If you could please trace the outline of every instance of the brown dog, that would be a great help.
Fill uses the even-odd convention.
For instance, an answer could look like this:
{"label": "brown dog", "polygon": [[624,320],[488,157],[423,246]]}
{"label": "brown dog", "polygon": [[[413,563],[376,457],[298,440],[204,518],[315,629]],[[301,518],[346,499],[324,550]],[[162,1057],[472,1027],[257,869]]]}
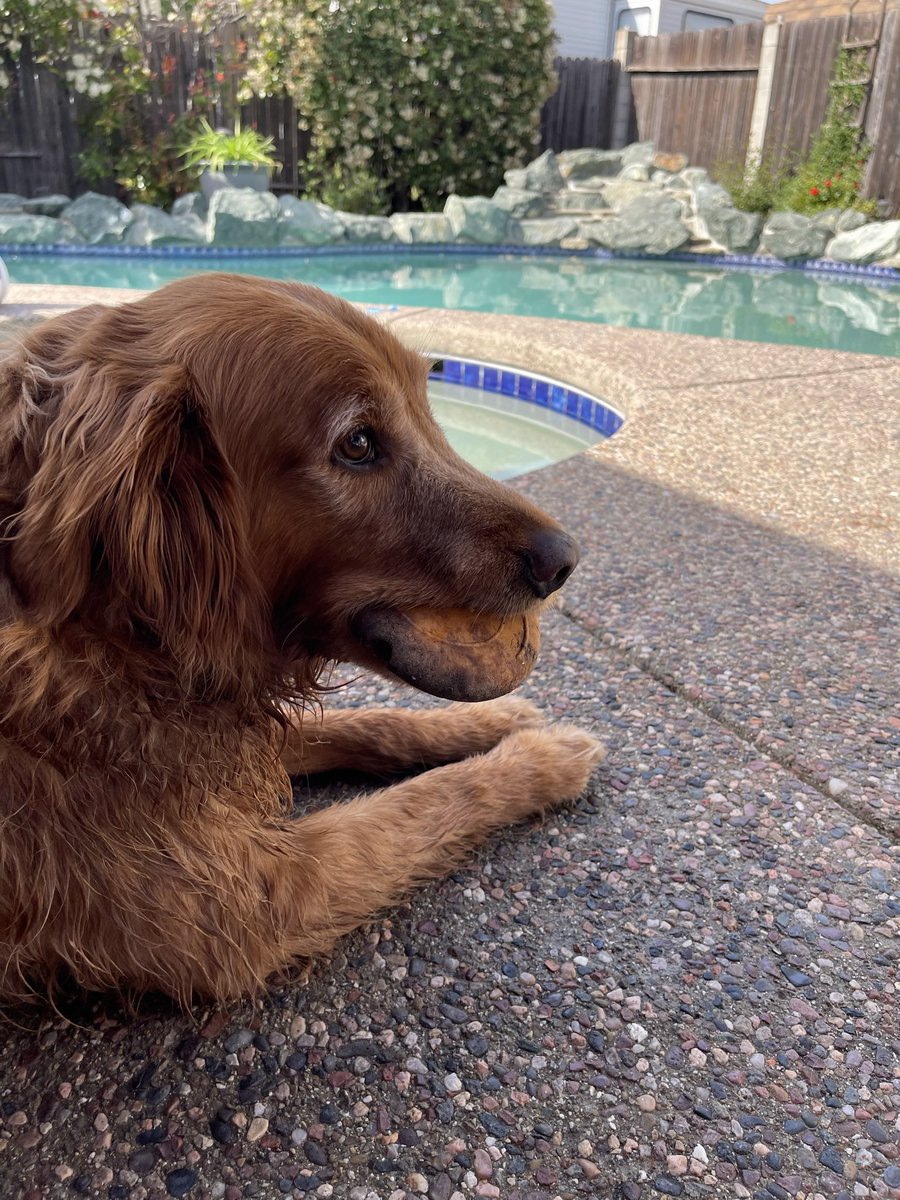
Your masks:
{"label": "brown dog", "polygon": [[[89,307],[25,334],[0,369],[0,998],[27,999],[64,973],[85,989],[162,990],[182,1000],[250,994],[297,959],[324,952],[342,935],[425,879],[440,876],[493,830],[579,795],[600,752],[592,736],[573,728],[543,729],[533,706],[514,700],[431,711],[305,713],[328,662],[352,661],[455,700],[484,699],[515,686],[533,660],[535,614],[578,561],[573,543],[555,523],[517,494],[479,474],[453,452],[428,411],[425,363],[352,306],[312,288],[222,274],[182,280],[124,308]],[[434,766],[435,770],[291,822],[289,775],[347,766],[392,772]]]}

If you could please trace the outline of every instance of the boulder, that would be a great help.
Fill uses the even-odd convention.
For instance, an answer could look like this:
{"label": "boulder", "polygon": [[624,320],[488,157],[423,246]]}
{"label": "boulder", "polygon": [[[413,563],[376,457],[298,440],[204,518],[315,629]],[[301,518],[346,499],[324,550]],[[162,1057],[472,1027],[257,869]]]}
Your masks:
{"label": "boulder", "polygon": [[392,242],[397,240],[394,229],[389,219],[383,216],[374,216],[338,211],[336,215],[344,225],[344,237],[347,242],[364,243]]}
{"label": "boulder", "polygon": [[890,259],[900,253],[900,220],[882,222],[873,222],[859,228],[840,233],[827,244],[826,257],[839,261],[863,264]]}
{"label": "boulder", "polygon": [[621,160],[623,169],[633,166],[641,166],[649,170],[653,165],[656,152],[655,145],[651,140],[645,142],[633,143],[621,150]]}
{"label": "boulder", "polygon": [[158,245],[191,245],[204,244],[206,240],[205,226],[199,217],[190,215],[176,217],[150,205],[134,204],[131,210],[134,220],[126,233],[124,241],[127,245],[148,247]]}
{"label": "boulder", "polygon": [[570,188],[549,198],[549,206],[557,212],[602,210],[610,208],[603,190],[576,189]]}
{"label": "boulder", "polygon": [[618,175],[623,165],[622,158],[622,151],[587,148],[563,151],[557,157],[559,170],[565,179],[571,182],[587,179],[604,178],[611,178]]}
{"label": "boulder", "polygon": [[828,231],[820,226],[814,219],[795,212],[775,212],[770,215],[763,229],[759,249],[781,260],[814,259],[822,256],[828,237]]}
{"label": "boulder", "polygon": [[333,209],[322,203],[287,195],[278,200],[279,217],[278,241],[283,245],[310,245],[315,246],[334,243],[343,239],[345,230],[344,222]]}
{"label": "boulder", "polygon": [[4,193],[0,192],[0,213],[19,212],[23,212],[23,206],[26,200],[24,196],[14,193]]}
{"label": "boulder", "polygon": [[216,245],[230,247],[267,247],[276,245],[279,232],[279,204],[273,194],[252,189],[222,188],[214,193],[209,205],[208,224],[208,240]]}
{"label": "boulder", "polygon": [[619,251],[633,250],[655,255],[665,255],[684,245],[691,237],[681,218],[682,209],[679,202],[663,192],[652,191],[636,198],[623,207],[618,217],[589,222],[580,222],[579,232],[593,244]]}
{"label": "boulder", "polygon": [[62,209],[62,218],[72,225],[82,240],[91,245],[121,244],[134,219],[130,210],[111,197],[92,192],[87,192]]}
{"label": "boulder", "polygon": [[397,239],[402,243],[411,244],[427,243],[431,244],[448,243],[452,241],[452,233],[446,216],[442,213],[395,213],[389,219]]}
{"label": "boulder", "polygon": [[651,165],[655,169],[674,174],[681,172],[688,166],[688,159],[686,155],[682,153],[661,153],[657,152],[653,157]]}
{"label": "boulder", "polygon": [[869,219],[866,214],[857,209],[849,209],[831,208],[814,217],[816,223],[833,234],[850,231],[861,227],[867,223]]}
{"label": "boulder", "polygon": [[518,223],[519,234],[518,243],[527,246],[559,246],[563,240],[575,236],[578,231],[578,221],[573,217],[560,216],[548,218],[524,219]]}
{"label": "boulder", "polygon": [[504,182],[510,187],[535,191],[542,193],[559,191],[563,188],[564,183],[554,151],[548,150],[524,168],[505,171]]}
{"label": "boulder", "polygon": [[687,167],[669,180],[667,186],[674,188],[686,188],[693,193],[701,184],[711,184],[707,169],[697,167]]}
{"label": "boulder", "polygon": [[71,202],[71,198],[63,194],[52,194],[24,200],[22,204],[22,211],[28,214],[55,217],[59,217],[63,211]]}
{"label": "boulder", "polygon": [[647,166],[637,163],[623,167],[617,178],[628,180],[642,182],[650,181],[650,172]]}
{"label": "boulder", "polygon": [[614,209],[618,210],[645,194],[659,194],[659,190],[644,183],[631,180],[617,178],[608,182],[604,187],[603,194],[608,206]]}
{"label": "boulder", "polygon": [[208,200],[202,192],[193,192],[178,196],[171,207],[171,216],[180,217],[191,215],[195,215],[205,220],[208,214]]}
{"label": "boulder", "polygon": [[693,191],[693,201],[698,220],[698,232],[731,253],[750,252],[756,247],[762,222],[762,215],[744,212],[736,207],[729,192],[725,189],[708,181],[701,181]]}
{"label": "boulder", "polygon": [[540,192],[502,185],[494,192],[493,203],[504,209],[512,219],[519,219],[538,216],[544,211],[544,198]]}
{"label": "boulder", "polygon": [[0,212],[0,243],[20,245],[53,245],[72,241],[72,229],[59,219],[38,215]]}
{"label": "boulder", "polygon": [[463,198],[457,195],[451,195],[447,200],[443,210],[454,239],[465,242],[484,244],[504,244],[507,240],[510,217],[508,212],[489,199],[482,197]]}

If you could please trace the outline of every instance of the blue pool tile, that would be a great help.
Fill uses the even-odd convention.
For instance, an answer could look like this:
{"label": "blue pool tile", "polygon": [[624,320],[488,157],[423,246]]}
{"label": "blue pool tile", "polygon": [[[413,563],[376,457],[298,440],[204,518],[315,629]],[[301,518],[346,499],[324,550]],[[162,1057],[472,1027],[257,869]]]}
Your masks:
{"label": "blue pool tile", "polygon": [[504,371],[501,376],[501,390],[503,394],[512,396],[516,394],[516,386],[517,378],[516,373]]}
{"label": "blue pool tile", "polygon": [[550,396],[550,384],[542,380],[537,380],[535,388],[535,402],[540,405],[545,406],[549,406]]}
{"label": "blue pool tile", "polygon": [[449,381],[460,382],[462,378],[462,363],[457,360],[451,359],[444,359],[444,378]]}
{"label": "blue pool tile", "polygon": [[483,380],[482,385],[484,390],[494,392],[499,391],[500,381],[500,373],[496,368],[490,367],[485,367],[483,373]]}
{"label": "blue pool tile", "polygon": [[464,385],[472,387],[479,387],[481,383],[481,373],[482,369],[478,363],[463,363],[463,381]]}
{"label": "blue pool tile", "polygon": [[566,401],[565,410],[568,416],[578,419],[580,408],[581,397],[578,392],[568,391],[566,395]]}
{"label": "blue pool tile", "polygon": [[525,375],[518,376],[517,394],[521,399],[529,402],[533,402],[535,398],[535,391],[536,381],[533,376]]}
{"label": "blue pool tile", "polygon": [[563,412],[565,408],[566,400],[566,389],[559,385],[553,385],[551,391],[551,406],[554,411]]}

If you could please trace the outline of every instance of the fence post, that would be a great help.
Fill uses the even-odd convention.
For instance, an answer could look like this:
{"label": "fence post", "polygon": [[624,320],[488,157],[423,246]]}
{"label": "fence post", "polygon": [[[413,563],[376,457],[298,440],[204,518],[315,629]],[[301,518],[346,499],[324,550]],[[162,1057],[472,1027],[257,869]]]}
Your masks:
{"label": "fence post", "polygon": [[634,30],[620,29],[615,34],[613,60],[618,63],[618,71],[611,126],[611,149],[617,149],[628,145],[632,116],[633,102],[631,84],[628,69],[633,54]]}
{"label": "fence post", "polygon": [[771,98],[775,76],[775,69],[783,22],[783,17],[779,15],[777,21],[765,25],[762,38],[755,93],[745,163],[745,176],[749,178],[755,173],[763,156],[769,116]]}

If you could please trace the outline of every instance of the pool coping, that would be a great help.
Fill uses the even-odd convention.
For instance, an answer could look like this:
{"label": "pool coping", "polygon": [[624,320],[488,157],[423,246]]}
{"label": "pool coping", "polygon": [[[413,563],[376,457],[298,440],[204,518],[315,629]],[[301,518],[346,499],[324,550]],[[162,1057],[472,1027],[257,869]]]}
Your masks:
{"label": "pool coping", "polygon": [[876,264],[844,263],[829,259],[783,260],[764,255],[705,254],[685,251],[661,255],[629,251],[615,251],[597,247],[582,250],[501,244],[360,242],[317,246],[235,247],[213,246],[167,246],[153,247],[68,245],[62,244],[36,245],[0,244],[0,256],[112,257],[134,259],[199,259],[218,258],[241,260],[260,258],[296,258],[342,256],[357,254],[388,255],[440,254],[469,256],[571,258],[607,261],[646,261],[755,271],[799,271],[804,273],[834,275],[868,280],[881,285],[900,286],[900,269]]}

